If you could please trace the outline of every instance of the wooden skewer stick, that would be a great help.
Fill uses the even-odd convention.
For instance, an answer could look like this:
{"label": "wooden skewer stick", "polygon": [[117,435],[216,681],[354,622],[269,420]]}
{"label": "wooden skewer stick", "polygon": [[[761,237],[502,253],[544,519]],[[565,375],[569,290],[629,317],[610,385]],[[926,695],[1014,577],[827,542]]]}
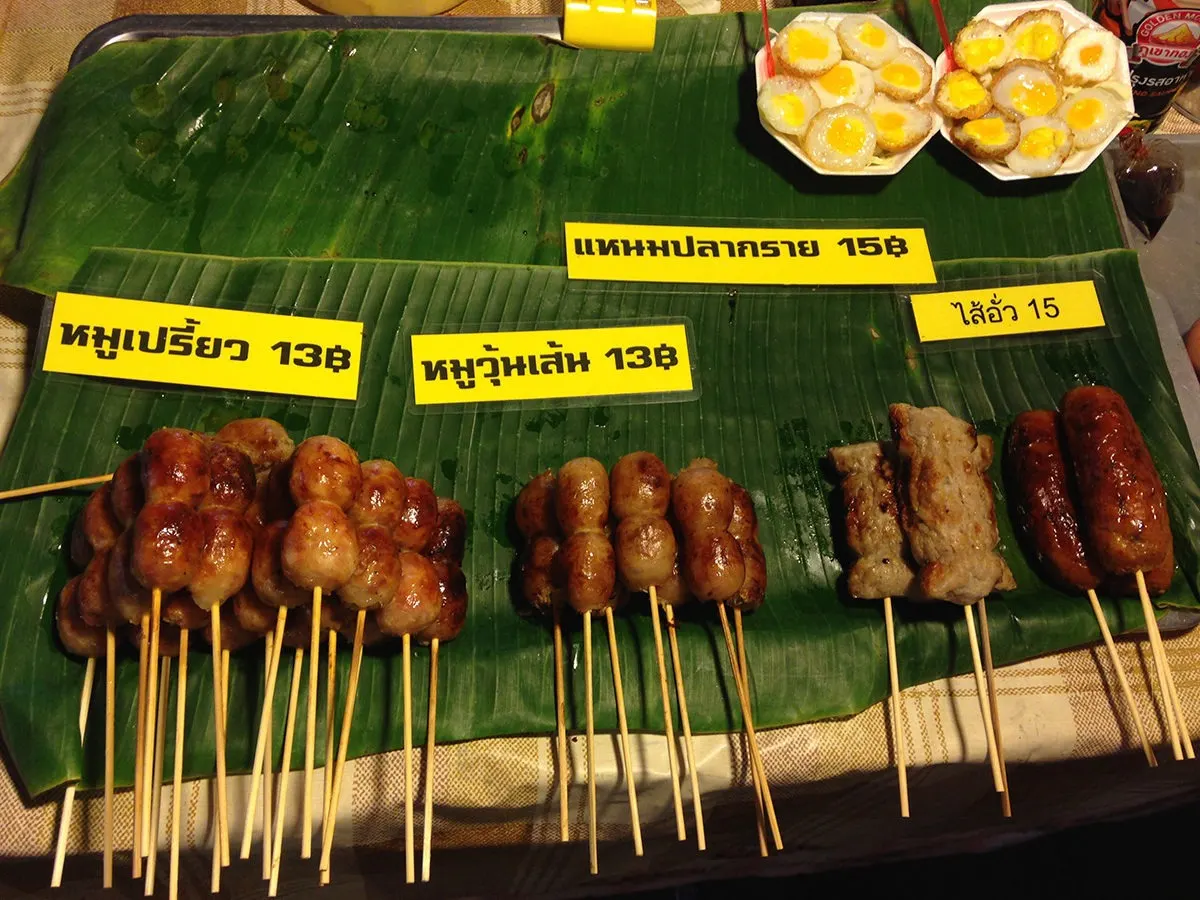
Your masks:
{"label": "wooden skewer stick", "polygon": [[359,610],[357,615],[346,701],[340,733],[332,794],[330,800],[329,818],[322,845],[322,853],[320,863],[320,880],[323,885],[329,882],[331,859],[340,796],[361,666],[366,610]]}
{"label": "wooden skewer stick", "polygon": [[717,607],[724,634],[728,654],[750,749],[750,759],[752,775],[757,777],[762,787],[764,805],[766,809],[774,843],[777,849],[781,850],[783,846],[771,795],[755,733],[750,707],[748,691],[742,677],[734,644],[733,637],[724,603],[717,602]]}
{"label": "wooden skewer stick", "polygon": [[901,717],[901,704],[893,614],[891,597],[886,597],[883,601],[891,698],[891,711],[893,742],[895,749],[898,777],[901,815],[906,818],[910,817],[905,738]]}
{"label": "wooden skewer stick", "polygon": [[[266,726],[266,751],[263,759],[262,780],[263,801],[262,808],[262,879],[269,882],[272,860],[273,810],[275,781],[273,773],[273,732],[274,686],[273,682],[268,703],[268,712]],[[275,636],[271,631],[265,635],[265,664],[268,671],[274,654]],[[250,805],[250,814],[252,817],[254,805]]]}
{"label": "wooden skewer stick", "polygon": [[1108,624],[1094,589],[1088,589],[1087,595],[1101,631],[1120,688],[1133,720],[1149,766],[1157,767],[1157,760],[1152,745],[1147,735],[1129,683],[1122,665]]}
{"label": "wooden skewer stick", "polygon": [[[143,765],[143,770],[147,783],[143,798],[143,815],[144,821],[150,814],[151,810],[153,786],[151,779],[153,771],[153,748],[150,744],[150,736],[156,734],[157,695],[160,688],[153,676],[158,659],[162,597],[161,589],[152,589],[151,610],[148,617],[144,615],[141,620],[142,635],[149,633],[147,668],[148,683],[146,712],[147,720],[146,729],[148,752]],[[150,848],[146,847],[148,855]],[[145,838],[145,828],[143,832]]]}
{"label": "wooden skewer stick", "polygon": [[[144,833],[150,842],[145,875],[144,896],[153,896],[155,885],[161,811],[161,800],[166,733],[166,721],[171,668],[171,657],[163,657],[159,676],[158,703],[154,720],[156,724],[153,741],[147,739],[151,746],[150,775],[152,789],[147,793],[151,800],[151,810],[144,825]],[[148,681],[154,681],[153,671],[148,671]],[[150,712],[148,708],[148,721]]]}
{"label": "wooden skewer stick", "polygon": [[318,663],[321,641],[321,623],[322,589],[316,586],[313,590],[312,614],[309,655],[310,659],[309,672],[305,753],[304,785],[302,805],[302,832],[301,859],[310,859],[312,854],[312,802],[315,755],[317,708],[319,685],[319,670]]}
{"label": "wooden skewer stick", "polygon": [[[210,621],[212,634],[211,649],[213,673],[213,686],[216,752],[217,826],[215,841],[220,853],[221,865],[228,865],[229,849],[229,837],[226,768],[226,745],[227,725],[222,700],[223,688],[220,610],[220,604],[215,604],[210,611]],[[220,867],[213,873],[212,893],[220,892]]]}
{"label": "wooden skewer stick", "polygon": [[104,835],[103,888],[111,888],[113,883],[114,767],[115,733],[115,702],[116,656],[115,632],[111,624],[106,628],[105,729],[104,797]]}
{"label": "wooden skewer stick", "polygon": [[[61,886],[63,871],[77,784],[73,782],[67,787],[64,797],[52,873],[51,886],[56,888]],[[97,660],[93,657],[87,661],[81,694],[79,718],[79,728],[81,744],[85,736],[87,719],[89,714]]]}
{"label": "wooden skewer stick", "polygon": [[[265,753],[270,720],[272,715],[275,686],[283,644],[283,635],[286,625],[287,607],[279,607],[277,614],[276,628],[271,646],[271,657],[267,667],[263,703],[251,776],[251,785],[240,853],[241,859],[249,859],[253,833],[253,821],[259,788],[259,773],[263,771]],[[268,834],[264,831],[264,854],[270,841]],[[269,797],[264,797],[264,803],[269,805],[270,801]]]}
{"label": "wooden skewer stick", "polygon": [[[1181,747],[1179,722],[1177,718],[1177,706],[1172,697],[1172,686],[1173,678],[1157,624],[1157,619],[1147,590],[1143,573],[1139,570],[1135,576],[1158,678],[1166,720],[1170,736],[1174,758],[1178,760],[1185,758]],[[1190,737],[1188,743],[1190,748]]]}
{"label": "wooden skewer stick", "polygon": [[[752,781],[756,796],[756,826],[759,843],[760,855],[764,857],[768,856],[768,849],[766,835],[765,806],[761,782],[752,765]],[[740,609],[735,609],[735,633],[738,652],[738,666],[748,697],[749,693],[749,677],[744,642],[741,613]],[[747,736],[747,752],[749,756],[749,742]]]}
{"label": "wooden skewer stick", "polygon": [[632,761],[630,738],[627,725],[619,656],[612,607],[606,607],[605,612],[609,641],[610,656],[614,683],[618,721],[630,810],[635,856],[643,856],[643,849],[640,819],[637,801],[635,777]]}
{"label": "wooden skewer stick", "polygon": [[555,677],[556,736],[559,784],[560,841],[569,842],[568,771],[567,738],[565,722],[565,703],[564,660],[561,620],[561,613],[557,604],[553,606],[553,632]]}
{"label": "wooden skewer stick", "polygon": [[79,487],[104,483],[112,480],[114,475],[110,474],[73,479],[14,489],[0,492],[0,501],[54,492]]}
{"label": "wooden skewer stick", "polygon": [[706,840],[702,805],[694,747],[677,639],[673,607],[667,604],[664,608],[668,627],[668,634],[671,651],[676,690],[684,736],[685,753],[691,784],[695,823],[699,850],[706,850]]}
{"label": "wooden skewer stick", "polygon": [[590,872],[593,876],[598,874],[598,860],[594,742],[593,666],[591,631],[591,610],[586,610],[583,617],[585,663],[586,719],[586,751],[588,775],[589,858]]}
{"label": "wooden skewer stick", "polygon": [[[134,794],[133,798],[134,812],[132,859],[132,875],[135,880],[142,877],[142,864],[145,854],[145,847],[143,835],[145,827],[142,805],[143,794],[146,786],[143,772],[146,736],[146,714],[148,663],[148,644],[144,627],[139,642],[139,659],[136,709]],[[155,674],[150,669],[148,677],[153,678]]]}
{"label": "wooden skewer stick", "polygon": [[[303,647],[297,647],[295,651],[290,687],[279,780],[274,836],[272,840],[272,858],[268,895],[273,898],[277,895],[282,853],[283,833],[287,812],[288,780],[295,730],[298,698],[305,653]],[[270,802],[268,798],[264,798],[265,802]],[[315,668],[310,662],[310,669]]]}
{"label": "wooden skewer stick", "polygon": [[668,683],[664,649],[659,618],[659,606],[656,588],[652,585],[649,590],[651,605],[652,632],[654,637],[664,716],[664,731],[667,744],[669,769],[671,776],[678,839],[683,842],[687,838],[680,784],[679,769]]}
{"label": "wooden skewer stick", "polygon": [[1001,723],[998,707],[998,693],[996,687],[986,606],[986,598],[981,598],[979,602],[980,632],[988,693],[990,715],[992,720],[996,749],[996,755],[999,762],[1004,790],[1001,797],[1003,817],[1011,817],[1011,795],[1009,789]]}
{"label": "wooden skewer stick", "polygon": [[179,659],[177,675],[176,715],[173,782],[170,868],[169,879],[169,900],[177,900],[178,892],[180,837],[180,826],[182,803],[182,782],[185,730],[187,671],[189,629],[180,629],[179,646]]}
{"label": "wooden skewer stick", "polygon": [[995,736],[988,699],[981,655],[972,606],[964,605],[964,613],[973,663],[974,675],[984,726],[988,758],[991,766],[995,790],[999,793],[1004,793],[1004,783],[995,746]]}
{"label": "wooden skewer stick", "polygon": [[425,754],[425,785],[422,852],[422,882],[428,882],[430,878],[433,808],[437,695],[439,639],[435,637],[431,640],[430,651],[430,671],[426,749]]}
{"label": "wooden skewer stick", "polygon": [[[228,715],[229,677],[230,650],[224,647],[221,653],[221,670],[220,683],[221,711],[227,721]],[[223,864],[220,841],[214,840],[213,848],[211,880],[213,893],[218,893],[220,880],[220,870]]]}
{"label": "wooden skewer stick", "polygon": [[328,641],[327,658],[328,662],[327,679],[326,738],[324,759],[322,841],[327,827],[330,813],[330,799],[332,795],[332,789],[335,743],[335,726],[337,671],[336,667],[337,631],[331,628],[328,633]]}
{"label": "wooden skewer stick", "polygon": [[405,815],[405,861],[406,883],[415,883],[414,858],[414,817],[412,751],[411,645],[411,636],[405,632],[402,639],[404,761]]}

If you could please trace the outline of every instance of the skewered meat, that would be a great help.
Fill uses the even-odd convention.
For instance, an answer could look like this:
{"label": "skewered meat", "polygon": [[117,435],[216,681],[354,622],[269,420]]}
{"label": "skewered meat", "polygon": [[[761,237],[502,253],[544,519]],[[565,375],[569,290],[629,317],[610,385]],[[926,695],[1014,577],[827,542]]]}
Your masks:
{"label": "skewered meat", "polygon": [[181,629],[196,630],[201,629],[210,622],[210,616],[195,603],[187,591],[180,591],[163,598],[162,609],[162,621]]}
{"label": "skewered meat", "polygon": [[189,585],[191,595],[196,604],[206,612],[242,589],[249,575],[254,542],[252,529],[236,511],[227,508],[211,507],[201,509],[198,514],[204,536],[203,548],[199,563]]}
{"label": "skewered meat", "polygon": [[603,533],[598,531],[581,531],[570,535],[560,549],[560,561],[565,577],[566,597],[571,606],[579,613],[602,610],[611,604],[616,585],[614,552],[611,543]]}
{"label": "skewered meat", "polygon": [[683,605],[694,599],[679,570],[677,559],[671,573],[667,580],[656,586],[656,591],[658,602],[663,605],[676,606]]}
{"label": "skewered meat", "polygon": [[292,467],[290,460],[276,464],[259,478],[256,486],[255,497],[245,513],[245,519],[257,529],[271,522],[288,520],[296,508],[291,496],[289,484]]}
{"label": "skewered meat", "polygon": [[1095,386],[1074,388],[1065,395],[1061,405],[1064,430],[1079,489],[1089,547],[1098,563],[1114,575],[1151,571],[1164,561],[1172,541],[1163,485],[1139,429],[1121,395],[1107,387]]}
{"label": "skewered meat", "polygon": [[1060,424],[1058,413],[1048,410],[1032,410],[1020,414],[1011,425],[1005,456],[1009,488],[1014,500],[1017,520],[1023,527],[1029,550],[1042,571],[1055,583],[1064,589],[1084,592],[1099,586],[1101,573],[1098,566],[1094,565],[1084,544],[1072,491],[1071,478],[1060,437]]}
{"label": "skewered meat", "polygon": [[[262,635],[256,632],[250,631],[242,627],[236,616],[224,615],[220,621],[222,650],[226,652],[235,653],[256,642]],[[203,631],[205,639],[209,644],[213,643],[211,621],[205,627]]]}
{"label": "skewered meat", "polygon": [[624,455],[614,466],[611,475],[611,511],[619,519],[625,519],[637,514],[661,517],[666,515],[671,503],[671,476],[665,464],[654,454],[647,451],[638,451]]}
{"label": "skewered meat", "polygon": [[391,530],[398,526],[404,511],[407,497],[407,488],[405,477],[393,463],[384,459],[375,459],[361,463],[362,484],[349,511],[351,521],[356,525],[379,525]]}
{"label": "skewered meat", "polygon": [[915,562],[921,567],[918,576],[921,593],[929,598],[969,604],[996,590],[1010,590],[1016,587],[1010,570],[995,549],[999,539],[995,517],[991,485],[986,473],[994,453],[990,437],[978,438],[973,427],[938,407],[919,409],[904,403],[889,407],[901,470],[901,518]]}
{"label": "skewered meat", "polygon": [[427,644],[436,638],[441,644],[450,641],[457,637],[465,624],[468,598],[466,580],[459,566],[452,561],[444,558],[434,562],[434,567],[437,573],[440,603],[438,615],[432,623],[418,632],[415,636],[419,643]]}
{"label": "skewered meat", "polygon": [[674,517],[686,533],[698,532],[710,529],[727,530],[732,519],[733,509],[730,480],[719,471],[716,463],[709,459],[702,458],[693,461],[676,478],[672,494]]}
{"label": "skewered meat", "polygon": [[259,597],[252,585],[248,583],[231,599],[234,616],[240,627],[259,636],[274,630],[278,616],[277,607],[264,603]]}
{"label": "skewered meat", "polygon": [[[159,657],[178,658],[180,649],[180,628],[168,622],[160,622],[159,629]],[[149,644],[149,632],[144,637],[140,626],[135,625],[127,630],[130,642],[135,647],[139,647],[144,639]]]}
{"label": "skewered meat", "polygon": [[736,540],[743,559],[744,575],[742,585],[728,602],[732,607],[747,612],[755,610],[764,603],[767,579],[765,556],[758,538],[758,522],[752,498],[741,485],[731,482],[731,494],[733,505],[733,513],[728,531]]}
{"label": "skewered meat", "polygon": [[617,561],[622,582],[630,591],[645,591],[668,580],[675,568],[677,546],[674,531],[665,518],[654,515],[634,515],[619,522],[615,536]]}
{"label": "skewered meat", "polygon": [[433,536],[426,550],[426,554],[433,560],[442,559],[451,561],[460,566],[464,557],[466,537],[466,519],[464,510],[458,502],[452,499],[438,497],[437,502],[437,520]]}
{"label": "skewered meat", "polygon": [[145,502],[149,504],[175,501],[194,507],[205,497],[209,487],[209,473],[207,447],[203,436],[193,431],[179,428],[163,428],[152,433],[143,446],[141,453],[141,471]]}
{"label": "skewered meat", "polygon": [[555,607],[561,607],[564,597],[564,578],[559,560],[560,545],[556,539],[544,534],[536,537],[525,546],[521,561],[521,573],[522,595],[530,606],[544,613],[551,613]]}
{"label": "skewered meat", "polygon": [[94,551],[111,549],[123,528],[112,510],[111,503],[111,484],[104,484],[91,494],[75,521],[70,546],[70,553],[73,564],[81,568],[87,565]]}
{"label": "skewered meat", "polygon": [[399,558],[402,573],[395,597],[376,612],[376,620],[384,633],[396,636],[407,634],[416,634],[434,622],[438,616],[440,595],[437,571],[428,559],[412,551],[402,551]]}
{"label": "skewered meat", "polygon": [[[349,642],[353,642],[359,610],[345,606],[335,601],[322,607],[322,620],[326,621],[326,611],[328,610],[330,626],[344,639]],[[374,646],[385,641],[389,638],[382,632],[374,615],[364,614],[364,627],[362,643],[364,648]]]}
{"label": "skewered meat", "polygon": [[310,591],[318,587],[327,592],[333,591],[350,579],[358,565],[358,543],[354,527],[345,513],[333,502],[314,500],[301,504],[287,524],[281,546],[283,574],[292,584]]}
{"label": "skewered meat", "polygon": [[671,496],[675,517],[683,533],[683,546],[680,569],[689,591],[699,600],[725,602],[736,594],[745,580],[745,565],[737,540],[729,531],[733,516],[732,482],[718,470],[716,462],[702,458],[693,461],[676,478]]}
{"label": "skewered meat", "polygon": [[905,536],[901,528],[892,461],[879,442],[866,443],[830,448],[829,455],[836,470],[843,476],[842,487],[846,519],[847,545],[858,556],[847,575],[847,587],[851,596],[862,599],[882,599],[888,597],[917,596],[919,591]]}
{"label": "skewered meat", "polygon": [[198,514],[184,502],[148,502],[138,514],[133,526],[131,568],[134,577],[147,589],[159,588],[164,595],[186,588],[199,566],[204,544],[204,532]]}
{"label": "skewered meat", "polygon": [[298,507],[308,502],[318,500],[332,503],[344,511],[351,508],[362,486],[362,474],[358,455],[348,444],[334,437],[325,435],[308,438],[298,446],[292,459],[289,485],[293,500]]}
{"label": "skewered meat", "polygon": [[[288,527],[288,522],[274,522],[259,531],[256,537],[251,569],[251,579],[257,598],[270,606],[294,608],[303,606],[311,600],[311,591],[300,588],[287,579],[283,572],[281,554],[284,534]],[[244,627],[250,627],[244,620]]]}
{"label": "skewered meat", "polygon": [[405,479],[407,495],[400,520],[393,532],[393,538],[399,548],[420,553],[425,551],[432,539],[437,525],[437,497],[429,483],[421,479],[409,477]]}
{"label": "skewered meat", "polygon": [[607,470],[599,461],[585,456],[570,461],[560,468],[554,493],[557,520],[564,534],[571,535],[579,531],[598,530],[604,529],[608,523],[609,505],[609,480]]}
{"label": "skewered meat", "polygon": [[77,593],[79,578],[75,576],[61,590],[56,603],[55,614],[58,636],[63,647],[68,653],[76,656],[97,658],[106,655],[106,628],[87,625],[80,616]]}
{"label": "skewered meat", "polygon": [[201,501],[200,508],[225,508],[242,514],[255,498],[257,485],[254,467],[248,456],[234,446],[211,440],[208,445],[209,477],[208,492]]}
{"label": "skewered meat", "polygon": [[745,564],[736,539],[727,530],[707,529],[694,534],[688,534],[684,539],[682,570],[689,589],[700,601],[724,601],[734,597],[745,580]]}
{"label": "skewered meat", "polygon": [[110,502],[112,510],[122,529],[127,528],[132,525],[140,508],[144,505],[144,491],[141,479],[141,454],[133,454],[125,459],[117,468],[110,483]]}
{"label": "skewered meat", "polygon": [[[1160,596],[1168,591],[1173,580],[1175,571],[1175,559],[1172,545],[1168,545],[1168,552],[1162,563],[1150,570],[1143,573],[1144,580],[1148,594],[1152,597]],[[1136,597],[1140,596],[1136,581],[1136,575],[1107,575],[1103,582],[1103,591],[1107,594],[1112,595]]]}
{"label": "skewered meat", "polygon": [[399,558],[399,551],[391,537],[390,531],[385,525],[362,525],[357,530],[358,555],[357,566],[351,577],[337,590],[341,601],[349,607],[357,609],[379,609],[393,598],[400,584],[401,566]]}
{"label": "skewered meat", "polygon": [[556,475],[553,471],[547,470],[534,478],[522,489],[516,500],[514,511],[515,524],[519,532],[528,540],[543,534],[554,536],[560,534],[555,505]]}
{"label": "skewered meat", "polygon": [[79,579],[77,590],[77,599],[80,615],[86,624],[93,627],[104,628],[110,621],[124,625],[124,621],[110,600],[108,589],[108,567],[111,550],[99,550],[93,556]]}
{"label": "skewered meat", "polygon": [[559,470],[554,491],[557,521],[566,537],[560,548],[557,563],[560,569],[567,602],[580,614],[600,610],[613,605],[616,585],[615,553],[605,530],[608,521],[610,489],[607,469],[594,458],[582,457],[567,462]]}
{"label": "skewered meat", "polygon": [[239,449],[250,459],[258,477],[265,476],[276,464],[284,462],[291,458],[295,451],[294,443],[282,425],[274,420],[267,418],[249,418],[231,421],[215,434],[216,440]]}
{"label": "skewered meat", "polygon": [[152,595],[133,575],[131,563],[132,559],[133,529],[129,528],[123,533],[109,553],[107,571],[107,585],[109,600],[121,619],[130,624],[138,625],[142,616],[151,613]]}

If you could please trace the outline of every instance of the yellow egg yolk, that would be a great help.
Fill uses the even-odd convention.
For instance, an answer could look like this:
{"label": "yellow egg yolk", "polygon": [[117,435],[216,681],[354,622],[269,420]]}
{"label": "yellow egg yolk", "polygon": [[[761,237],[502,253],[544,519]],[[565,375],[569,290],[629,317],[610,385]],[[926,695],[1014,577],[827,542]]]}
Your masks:
{"label": "yellow egg yolk", "polygon": [[1098,44],[1093,44],[1085,47],[1080,51],[1079,56],[1080,62],[1086,66],[1093,66],[1100,62],[1103,55],[1103,47]]}
{"label": "yellow egg yolk", "polygon": [[861,152],[866,141],[867,135],[864,125],[857,117],[845,116],[834,121],[828,128],[826,135],[829,146],[839,153],[849,156],[853,156]]}
{"label": "yellow egg yolk", "polygon": [[968,72],[961,70],[951,76],[948,85],[949,102],[958,109],[967,109],[983,101],[986,96],[986,92],[978,80]]}
{"label": "yellow egg yolk", "polygon": [[840,97],[846,97],[852,94],[856,86],[856,82],[853,71],[847,66],[840,64],[835,66],[817,79],[820,85],[831,94]]}
{"label": "yellow egg yolk", "polygon": [[788,125],[798,127],[804,124],[807,112],[804,102],[794,94],[780,94],[771,99],[776,112]]}
{"label": "yellow egg yolk", "polygon": [[974,40],[968,40],[963,43],[963,53],[965,65],[973,69],[984,68],[1001,54],[1004,50],[1005,43],[1002,38],[981,38]]}
{"label": "yellow egg yolk", "polygon": [[902,141],[906,135],[904,126],[908,123],[907,117],[897,111],[887,111],[874,114],[872,117],[878,131],[891,141],[896,142]]}
{"label": "yellow egg yolk", "polygon": [[1003,120],[994,117],[978,119],[963,124],[963,133],[978,143],[984,145],[999,146],[1005,144],[1008,136],[1006,124]]}
{"label": "yellow egg yolk", "polygon": [[822,38],[805,29],[793,29],[788,32],[787,41],[787,51],[790,58],[795,59],[822,59],[827,56],[829,48],[827,42]]}
{"label": "yellow egg yolk", "polygon": [[1023,115],[1029,117],[1045,115],[1049,114],[1058,104],[1058,92],[1053,83],[1046,81],[1034,81],[1015,85],[1011,94],[1012,106]]}
{"label": "yellow egg yolk", "polygon": [[1062,36],[1056,29],[1047,24],[1039,22],[1024,29],[1017,35],[1016,44],[1020,56],[1045,61],[1055,56],[1060,48],[1062,41]]}
{"label": "yellow egg yolk", "polygon": [[921,75],[914,67],[905,63],[891,63],[883,67],[879,73],[882,80],[897,87],[913,90],[921,86]]}
{"label": "yellow egg yolk", "polygon": [[1093,97],[1086,97],[1071,105],[1066,113],[1066,121],[1071,128],[1077,131],[1089,128],[1093,126],[1104,117],[1104,107],[1101,101]]}
{"label": "yellow egg yolk", "polygon": [[1031,129],[1021,140],[1019,149],[1022,154],[1028,157],[1042,159],[1048,159],[1055,155],[1065,141],[1065,136],[1056,129],[1048,126]]}
{"label": "yellow egg yolk", "polygon": [[863,24],[858,30],[857,37],[863,44],[875,48],[880,48],[884,46],[887,36],[883,30],[876,26],[868,22]]}

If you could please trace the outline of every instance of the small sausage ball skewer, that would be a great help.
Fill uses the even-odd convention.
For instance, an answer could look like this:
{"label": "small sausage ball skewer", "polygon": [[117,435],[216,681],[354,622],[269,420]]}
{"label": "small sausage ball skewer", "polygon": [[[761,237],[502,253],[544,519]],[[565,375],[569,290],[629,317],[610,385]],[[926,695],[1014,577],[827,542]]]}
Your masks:
{"label": "small sausage ball skewer", "polygon": [[91,494],[75,521],[70,544],[70,560],[81,569],[87,566],[94,552],[111,549],[124,528],[111,507],[112,487],[110,482],[101,486]]}

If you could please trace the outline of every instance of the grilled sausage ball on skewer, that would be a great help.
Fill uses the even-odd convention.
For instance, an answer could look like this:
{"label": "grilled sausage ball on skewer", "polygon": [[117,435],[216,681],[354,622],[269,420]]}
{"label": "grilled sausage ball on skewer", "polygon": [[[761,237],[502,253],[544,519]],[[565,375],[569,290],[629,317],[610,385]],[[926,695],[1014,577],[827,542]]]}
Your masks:
{"label": "grilled sausage ball on skewer", "polygon": [[269,418],[249,418],[231,421],[215,434],[216,440],[240,450],[250,459],[258,479],[265,477],[275,465],[289,460],[295,452],[295,444],[281,424]]}
{"label": "grilled sausage ball on skewer", "polygon": [[73,563],[80,568],[86,567],[94,552],[111,549],[124,527],[118,520],[112,509],[111,502],[112,491],[111,484],[103,484],[91,494],[74,523],[70,545],[70,556]]}
{"label": "grilled sausage ball on skewer", "polygon": [[332,502],[315,500],[301,504],[286,525],[281,546],[281,562],[283,574],[292,584],[310,591],[319,588],[330,593],[349,580],[357,568],[359,547],[354,527],[343,510]]}
{"label": "grilled sausage ball on skewer", "polygon": [[132,529],[131,570],[135,578],[147,589],[160,589],[164,595],[186,588],[199,566],[204,546],[204,531],[198,514],[183,501],[148,502],[138,514]]}
{"label": "grilled sausage ball on skewer", "polygon": [[382,459],[373,459],[361,464],[362,482],[357,495],[348,512],[351,520],[356,525],[380,525],[391,531],[400,525],[407,499],[407,485],[405,477],[392,462]]}
{"label": "grilled sausage ball on skewer", "polygon": [[601,532],[608,524],[610,497],[610,485],[607,470],[599,461],[588,457],[581,457],[570,461],[559,469],[554,493],[556,517],[563,534],[570,535],[580,532]]}
{"label": "grilled sausage ball on skewer", "polygon": [[665,464],[654,454],[647,451],[637,451],[622,456],[613,467],[610,480],[611,490],[611,511],[619,520],[637,515],[665,517],[671,505],[671,476]]}
{"label": "grilled sausage ball on skewer", "polygon": [[191,596],[202,610],[207,611],[238,592],[246,582],[249,575],[254,544],[252,530],[239,513],[229,508],[211,507],[201,509],[198,514],[204,537],[203,549],[195,572],[189,584]]}
{"label": "grilled sausage ball on skewer", "polygon": [[103,657],[106,652],[106,628],[87,624],[81,617],[78,602],[77,590],[80,578],[76,576],[66,583],[61,591],[56,602],[55,613],[56,626],[60,642],[65,650],[71,655],[96,658]]}
{"label": "grilled sausage ball on skewer", "polygon": [[556,509],[556,493],[557,477],[555,472],[547,470],[534,478],[523,487],[516,500],[514,510],[514,518],[517,529],[528,541],[540,535],[557,536],[560,532]]}
{"label": "grilled sausage ball on skewer", "polygon": [[163,428],[152,433],[143,446],[141,453],[141,474],[146,504],[179,502],[194,508],[205,497],[209,488],[209,469],[206,439],[196,432],[180,428]]}
{"label": "grilled sausage ball on skewer", "polygon": [[610,487],[607,470],[598,460],[585,457],[568,461],[558,472],[555,494],[556,515],[566,538],[558,552],[567,602],[579,613],[602,610],[614,604],[616,583],[616,566],[614,550],[605,531],[608,522]]}
{"label": "grilled sausage ball on skewer", "polygon": [[758,522],[752,498],[741,485],[731,482],[731,494],[733,505],[733,512],[728,530],[736,540],[743,559],[744,575],[741,586],[728,602],[733,608],[748,612],[757,609],[764,601],[767,582],[765,556],[758,538]]}
{"label": "grilled sausage ball on skewer", "polygon": [[77,590],[77,600],[80,614],[85,623],[93,627],[105,628],[110,624],[123,626],[127,622],[111,600],[108,588],[108,569],[111,550],[100,550],[95,553],[79,579]]}
{"label": "grilled sausage ball on skewer", "polygon": [[461,568],[465,545],[466,518],[462,506],[450,498],[438,498],[438,521],[428,552],[438,577],[439,611],[436,619],[416,634],[419,643],[428,644],[436,639],[441,643],[453,640],[461,631],[465,623],[468,599],[466,580]]}
{"label": "grilled sausage ball on skewer", "polygon": [[281,607],[294,608],[303,606],[311,600],[311,592],[298,587],[285,576],[282,566],[282,546],[288,522],[272,522],[256,534],[251,569],[251,578],[255,594],[260,601],[277,609]]}
{"label": "grilled sausage ball on skewer", "polygon": [[556,608],[561,608],[565,598],[565,581],[559,561],[560,543],[550,535],[539,535],[527,544],[522,554],[520,565],[521,590],[524,600],[534,609],[545,614],[552,614]]}
{"label": "grilled sausage ball on skewer", "polygon": [[611,505],[613,513],[620,520],[614,538],[617,567],[622,582],[630,591],[645,591],[669,580],[676,566],[676,541],[673,528],[664,517],[670,505],[671,476],[664,463],[652,453],[641,451],[623,456],[613,467],[611,481]]}
{"label": "grilled sausage ball on skewer", "polygon": [[[261,638],[262,634],[245,629],[234,615],[223,615],[220,620],[221,638],[221,647],[223,652],[235,653],[255,643]],[[205,640],[211,645],[213,641],[213,634],[211,621],[204,627],[203,634]]]}
{"label": "grilled sausage ball on skewer", "polygon": [[193,601],[188,591],[179,591],[163,598],[162,609],[162,622],[180,629],[195,630],[201,630],[210,620],[210,616]]}
{"label": "grilled sausage ball on skewer", "polygon": [[425,551],[432,539],[437,523],[437,497],[429,483],[421,479],[409,477],[405,479],[406,495],[404,506],[399,522],[393,530],[393,538],[399,548],[420,553]]}
{"label": "grilled sausage ball on skewer", "polygon": [[241,515],[248,508],[256,496],[257,482],[254,466],[248,456],[236,447],[215,440],[208,443],[209,479],[208,491],[200,502],[200,509],[215,508],[229,509]]}
{"label": "grilled sausage ball on skewer", "polygon": [[673,511],[683,533],[683,546],[680,569],[689,590],[698,600],[724,602],[736,594],[745,580],[745,563],[736,538],[728,531],[733,515],[732,482],[717,469],[716,463],[708,459],[696,459],[675,480],[672,496]]}
{"label": "grilled sausage ball on skewer", "polygon": [[141,454],[133,454],[125,459],[117,468],[110,483],[110,504],[114,515],[123,530],[132,525],[138,512],[145,502],[141,478]]}
{"label": "grilled sausage ball on skewer", "polygon": [[376,612],[376,620],[382,632],[394,636],[413,635],[432,624],[438,616],[440,599],[438,574],[432,563],[425,557],[412,551],[403,551],[399,554],[400,577],[395,596]]}
{"label": "grilled sausage ball on skewer", "polygon": [[432,559],[445,559],[461,566],[465,551],[466,535],[466,518],[464,510],[458,502],[452,499],[439,497],[437,501],[437,516],[435,529],[425,553]]}
{"label": "grilled sausage ball on skewer", "polygon": [[289,485],[292,498],[298,507],[311,501],[324,501],[332,503],[344,511],[349,510],[357,497],[362,483],[362,473],[357,453],[346,443],[334,437],[324,435],[308,438],[298,446],[292,459]]}
{"label": "grilled sausage ball on skewer", "polygon": [[401,577],[400,553],[387,527],[373,524],[360,526],[356,534],[358,547],[357,565],[350,578],[338,588],[338,597],[348,608],[369,610],[381,608],[393,599],[400,585]]}
{"label": "grilled sausage ball on skewer", "polygon": [[240,627],[245,630],[261,636],[273,631],[277,621],[277,607],[264,602],[257,594],[252,584],[248,583],[234,595],[231,601],[234,618]]}
{"label": "grilled sausage ball on skewer", "polygon": [[107,588],[109,601],[121,619],[132,625],[139,625],[142,616],[151,613],[152,595],[135,577],[132,568],[133,529],[129,528],[123,533],[109,554],[107,568]]}

